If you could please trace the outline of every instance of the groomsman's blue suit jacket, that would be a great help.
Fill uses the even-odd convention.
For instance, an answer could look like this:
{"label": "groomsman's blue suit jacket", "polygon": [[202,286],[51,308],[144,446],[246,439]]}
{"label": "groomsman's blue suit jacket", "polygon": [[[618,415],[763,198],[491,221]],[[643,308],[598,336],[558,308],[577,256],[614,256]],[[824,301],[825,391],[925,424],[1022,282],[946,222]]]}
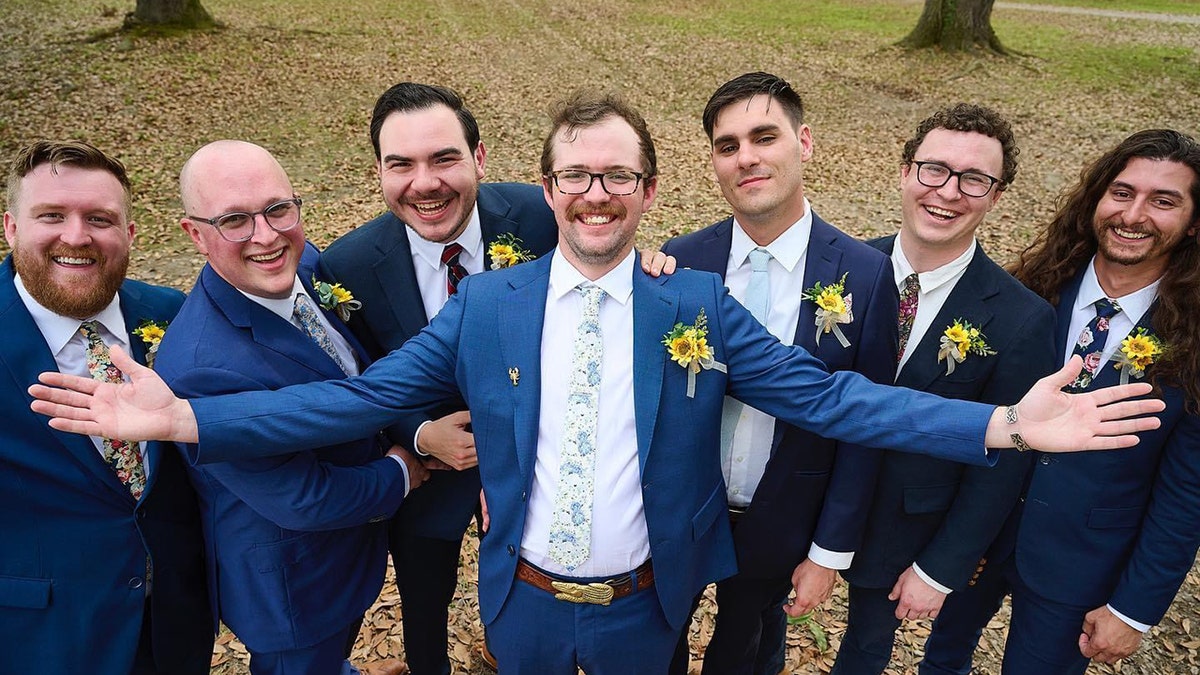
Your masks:
{"label": "groomsman's blue suit jacket", "polygon": [[[635,415],[646,521],[655,571],[655,588],[668,622],[680,627],[696,593],[708,583],[732,574],[735,568],[718,448],[722,401],[727,392],[762,411],[825,436],[882,447],[909,448],[980,465],[989,461],[982,444],[992,407],[874,385],[853,372],[828,373],[804,349],[781,346],[725,289],[718,275],[685,270],[654,280],[635,263],[633,278]],[[479,588],[481,617],[488,624],[497,616],[513,584],[537,449],[541,340],[551,255],[510,269],[468,278],[427,329],[357,378],[290,388],[284,391],[192,400],[202,442],[189,450],[192,461],[215,462],[250,447],[258,455],[354,437],[431,403],[461,394],[471,410],[483,484],[491,514],[491,530],[481,543]],[[708,341],[729,374],[707,369],[697,375],[694,399],[687,397],[687,373],[669,358],[661,339],[678,322],[692,324],[702,309],[708,317]]]}
{"label": "groomsman's blue suit jacket", "polygon": [[[790,577],[795,566],[805,559],[813,542],[828,551],[853,552],[859,548],[881,458],[881,450],[833,441],[789,424],[776,423],[770,458],[752,501],[734,532],[739,574],[765,578]],[[854,370],[879,383],[892,383],[896,362],[898,300],[890,259],[821,220],[814,212],[805,259],[803,288],[791,289],[798,296],[818,282],[829,286],[846,276],[846,292],[852,295],[854,322],[840,326],[851,345],[844,348],[832,333],[816,338],[814,302],[802,301],[794,341],[822,361],[828,370]],[[680,266],[717,273],[725,278],[734,223],[730,217],[704,229],[668,241],[662,252],[676,256]]]}
{"label": "groomsman's blue suit jacket", "polygon": [[[339,282],[364,304],[361,310],[352,313],[349,325],[373,361],[398,348],[428,324],[404,223],[388,211],[330,244],[320,257],[320,266],[327,280]],[[520,237],[526,250],[539,257],[552,250],[558,237],[554,218],[539,186],[497,183],[480,185],[477,202],[484,249],[506,232]],[[405,530],[419,536],[460,540],[478,504],[480,485],[477,468],[460,471],[437,471],[405,500],[404,505],[395,516]],[[416,431],[422,422],[466,409],[466,404],[459,400],[408,416],[387,430],[393,442],[411,450]]]}
{"label": "groomsman's blue suit jacket", "polygon": [[[57,370],[55,359],[16,290],[11,256],[0,267],[0,324],[5,327],[4,349],[0,349],[0,405],[6,413],[0,432],[0,633],[6,640],[0,652],[0,673],[129,673],[132,667],[147,602],[145,583],[147,555],[153,564],[152,629],[157,665],[162,672],[207,674],[214,635],[204,589],[204,560],[196,500],[173,444],[146,443],[145,454],[151,469],[145,492],[137,502],[103,459],[89,437],[52,430],[44,417],[31,413],[26,389],[37,381],[38,372]],[[184,299],[179,291],[126,280],[118,293],[127,330],[134,331],[143,320],[171,320]],[[129,335],[132,357],[144,364],[146,346],[139,337]]]}
{"label": "groomsman's blue suit jacket", "polygon": [[[900,574],[914,561],[936,581],[955,590],[964,590],[974,576],[982,556],[997,535],[1017,501],[1029,463],[1030,455],[1007,451],[992,468],[974,467],[911,454],[890,453],[883,461],[863,547],[845,576],[851,583],[870,588],[892,588]],[[1055,371],[1053,336],[1054,313],[1048,304],[995,264],[977,244],[973,258],[896,379],[895,384],[944,396],[999,405],[1014,403],[1040,378]],[[981,329],[994,356],[970,355],[948,375],[945,361],[937,360],[943,331],[960,318]],[[893,253],[894,235],[870,243],[888,254]]]}
{"label": "groomsman's blue suit jacket", "polygon": [[[1165,386],[1161,392],[1168,408],[1158,415],[1162,423],[1158,429],[1139,434],[1140,444],[1123,450],[1038,456],[1032,472],[1016,538],[1018,571],[1023,581],[1037,594],[1059,602],[1096,607],[1108,604],[1127,617],[1152,626],[1160,621],[1192,566],[1200,543],[1200,416],[1186,413],[1181,390]],[[1083,273],[1065,288],[1058,304],[1057,340],[1059,363],[1064,358],[1071,316]],[[1119,372],[1109,360],[1088,389],[1119,384]],[[1154,305],[1137,325],[1150,330]],[[1109,340],[1121,340],[1124,336],[1110,335]]]}
{"label": "groomsman's blue suit jacket", "polygon": [[[395,460],[383,457],[376,426],[359,426],[338,444],[320,439],[308,446],[283,448],[288,453],[265,459],[244,459],[241,451],[253,446],[239,441],[231,444],[225,462],[189,469],[200,498],[213,611],[254,652],[275,652],[308,647],[347,627],[372,605],[382,586],[387,554],[386,520],[402,502],[404,487],[403,471]],[[300,329],[245,297],[207,265],[161,345],[155,368],[179,396],[208,396],[239,391],[276,389],[287,385],[346,377],[337,364]],[[307,248],[298,273],[312,298],[310,282],[316,262],[316,250]],[[336,316],[325,314],[363,359],[360,346]],[[317,444],[325,446],[309,452],[300,451]],[[336,406],[323,414],[338,416]]]}

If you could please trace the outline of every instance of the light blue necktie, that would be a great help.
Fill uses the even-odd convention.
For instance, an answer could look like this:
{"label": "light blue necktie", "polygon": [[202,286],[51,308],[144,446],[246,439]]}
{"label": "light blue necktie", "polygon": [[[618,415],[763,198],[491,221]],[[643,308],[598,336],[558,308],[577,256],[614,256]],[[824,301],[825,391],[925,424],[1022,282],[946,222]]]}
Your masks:
{"label": "light blue necktie", "polygon": [[[768,265],[773,256],[765,249],[757,247],[749,252],[748,259],[751,265],[751,276],[746,288],[743,304],[758,321],[765,327],[769,313],[770,289]],[[722,459],[728,458],[735,430],[743,409],[744,405],[733,398],[725,397],[722,414],[721,437]]]}
{"label": "light blue necktie", "polygon": [[558,488],[549,536],[549,557],[570,572],[589,558],[594,486],[595,451],[601,371],[603,353],[598,311],[606,293],[597,286],[586,282],[576,287],[582,296],[582,312],[575,339],[566,406],[566,413],[560,445],[560,458]]}
{"label": "light blue necktie", "polygon": [[310,337],[338,366],[344,373],[349,374],[349,370],[338,354],[336,349],[326,330],[321,323],[316,310],[312,306],[312,300],[305,294],[299,292],[296,296],[293,312],[293,316],[299,323],[304,333]]}

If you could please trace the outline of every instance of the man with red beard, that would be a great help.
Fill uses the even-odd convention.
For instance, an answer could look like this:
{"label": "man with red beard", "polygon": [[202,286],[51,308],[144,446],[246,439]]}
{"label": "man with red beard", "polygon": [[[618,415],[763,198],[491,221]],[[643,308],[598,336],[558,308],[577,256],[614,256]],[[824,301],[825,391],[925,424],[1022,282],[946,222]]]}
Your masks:
{"label": "man with red beard", "polygon": [[170,443],[139,443],[63,434],[53,430],[38,416],[22,412],[29,400],[26,390],[43,370],[121,378],[108,360],[108,346],[118,345],[144,364],[152,360],[157,334],[139,329],[152,323],[166,325],[184,301],[179,291],[124,279],[136,226],[130,219],[130,184],[123,164],[87,143],[38,141],[24,148],[9,167],[4,232],[12,253],[0,266],[0,321],[6,329],[5,349],[0,350],[0,398],[7,413],[0,441],[0,514],[4,543],[0,550],[0,632],[9,642],[0,653],[0,672],[208,673],[213,639],[207,601],[198,508],[179,456]]}
{"label": "man with red beard", "polygon": [[1057,307],[1056,342],[1058,362],[1083,353],[1087,369],[1068,390],[1087,391],[1140,377],[1157,385],[1167,406],[1159,429],[1141,434],[1139,445],[1127,451],[1036,456],[1021,502],[988,555],[988,569],[973,588],[949,596],[928,641],[922,673],[967,673],[979,634],[1006,593],[1012,592],[1012,615],[1003,668],[1004,674],[1084,674],[1090,659],[1109,663],[1135,652],[1145,631],[1161,620],[1195,560],[1200,538],[1200,418],[1196,415],[1200,391],[1200,297],[1200,248],[1195,237],[1200,221],[1200,146],[1192,138],[1171,130],[1147,130],[1132,135],[1084,170],[1080,183],[1067,193],[1055,217],[1013,268],[1016,278]]}

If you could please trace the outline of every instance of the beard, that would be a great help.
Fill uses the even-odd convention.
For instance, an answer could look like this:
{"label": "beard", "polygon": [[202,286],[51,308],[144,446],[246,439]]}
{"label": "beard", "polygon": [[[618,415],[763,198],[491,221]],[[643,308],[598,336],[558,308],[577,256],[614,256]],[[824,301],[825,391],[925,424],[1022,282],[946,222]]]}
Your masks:
{"label": "beard", "polygon": [[[563,230],[564,237],[569,248],[581,262],[591,265],[604,265],[620,259],[627,251],[627,247],[632,239],[633,232],[626,233],[616,228],[609,237],[598,242],[588,241],[572,226]],[[570,205],[565,214],[569,223],[574,224],[576,218],[582,214],[603,215],[612,215],[616,221],[624,220],[628,210],[618,202],[607,202],[599,204],[586,204],[581,202]]]}
{"label": "beard", "polygon": [[[13,252],[13,265],[31,296],[44,307],[57,314],[82,320],[90,318],[105,308],[111,301],[124,280],[129,261],[128,253],[117,259],[109,259],[100,252],[89,247],[75,248],[62,246],[46,251],[41,255],[27,251],[18,245]],[[81,257],[94,259],[99,272],[90,271],[55,273],[54,257]]]}

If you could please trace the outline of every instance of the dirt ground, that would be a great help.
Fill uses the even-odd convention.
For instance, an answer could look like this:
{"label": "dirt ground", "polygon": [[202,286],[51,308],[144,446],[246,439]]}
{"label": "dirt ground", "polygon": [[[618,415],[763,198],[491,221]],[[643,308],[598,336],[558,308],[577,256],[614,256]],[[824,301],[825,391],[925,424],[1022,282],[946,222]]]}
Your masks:
{"label": "dirt ground", "polygon": [[[785,76],[804,96],[817,150],[805,173],[807,194],[822,217],[858,237],[892,233],[899,222],[897,188],[900,148],[917,122],[938,107],[965,99],[995,107],[1012,119],[1022,149],[1018,178],[978,234],[991,256],[1008,261],[1052,214],[1057,194],[1072,183],[1085,163],[1136,129],[1168,126],[1197,134],[1200,113],[1200,25],[1024,11],[1006,4],[996,15],[999,35],[1027,35],[1026,26],[1100,48],[1087,78],[1038,41],[1019,39],[1009,45],[1034,55],[1014,59],[903,52],[889,46],[908,26],[889,38],[870,32],[815,30],[802,20],[745,19],[728,0],[685,1],[652,10],[630,0],[568,4],[539,0],[394,2],[357,0],[351,10],[328,0],[205,0],[210,11],[229,26],[222,31],[155,39],[114,35],[95,39],[97,32],[118,26],[123,13],[104,0],[6,0],[0,41],[0,156],[10,157],[21,144],[40,137],[80,137],[118,154],[132,170],[139,235],[131,273],[144,279],[188,289],[202,262],[178,228],[177,172],[184,159],[203,142],[225,137],[253,140],[275,151],[304,199],[309,237],[321,246],[382,211],[366,127],[376,95],[401,79],[441,83],[459,89],[479,118],[488,152],[487,179],[534,182],[548,102],[579,86],[618,88],[645,112],[658,143],[661,184],[658,203],[642,226],[640,245],[656,246],[667,238],[708,224],[727,214],[710,170],[699,114],[714,87],[745,70],[766,70]],[[1200,673],[1200,578],[1194,569],[1167,618],[1150,633],[1142,649],[1117,667],[1093,666],[1091,673]],[[844,631],[846,595],[841,586],[810,627],[794,626],[789,639],[788,673],[827,672]],[[474,545],[469,543],[453,619],[451,651],[460,673],[484,673],[474,650],[481,632],[474,596]],[[390,582],[366,621],[356,658],[402,655],[396,593]],[[889,674],[914,673],[928,624],[912,621],[900,633]],[[978,673],[997,674],[1005,623],[1001,613],[984,638]],[[245,650],[226,634],[214,654],[214,673],[245,673]],[[1141,70],[1133,71],[1105,58],[1144,46],[1150,49]],[[712,613],[707,604],[691,629],[697,639],[711,631]]]}

